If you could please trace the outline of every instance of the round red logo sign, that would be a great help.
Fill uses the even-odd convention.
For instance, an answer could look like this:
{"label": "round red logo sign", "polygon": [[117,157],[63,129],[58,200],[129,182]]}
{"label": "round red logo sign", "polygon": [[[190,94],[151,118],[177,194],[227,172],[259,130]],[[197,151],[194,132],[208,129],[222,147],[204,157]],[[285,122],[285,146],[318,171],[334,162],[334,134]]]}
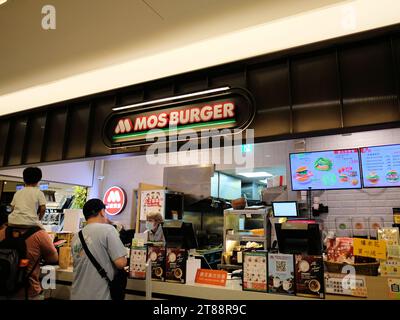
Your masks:
{"label": "round red logo sign", "polygon": [[125,206],[126,202],[126,196],[124,191],[121,187],[113,186],[108,189],[105,194],[104,197],[103,201],[106,207],[106,209],[105,210],[107,214],[112,215],[116,215],[120,214],[123,210]]}

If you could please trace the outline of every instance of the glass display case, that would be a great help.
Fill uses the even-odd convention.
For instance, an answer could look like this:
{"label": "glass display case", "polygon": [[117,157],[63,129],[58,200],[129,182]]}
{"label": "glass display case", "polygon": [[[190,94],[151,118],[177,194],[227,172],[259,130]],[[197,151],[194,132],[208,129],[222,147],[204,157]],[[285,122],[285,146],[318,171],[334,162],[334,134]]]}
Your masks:
{"label": "glass display case", "polygon": [[257,209],[248,209],[240,210],[228,209],[224,211],[223,249],[222,262],[218,267],[221,269],[239,269],[242,267],[244,251],[259,250],[266,250],[271,247],[271,225],[268,216],[270,209],[268,206],[267,208]]}

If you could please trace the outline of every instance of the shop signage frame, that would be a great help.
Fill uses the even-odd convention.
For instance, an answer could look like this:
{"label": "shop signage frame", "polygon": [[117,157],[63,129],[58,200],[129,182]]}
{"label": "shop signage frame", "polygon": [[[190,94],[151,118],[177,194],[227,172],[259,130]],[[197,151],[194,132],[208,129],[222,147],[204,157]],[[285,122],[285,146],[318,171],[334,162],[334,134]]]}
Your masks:
{"label": "shop signage frame", "polygon": [[[223,90],[215,89],[216,92],[203,94],[199,93],[193,93],[167,98],[168,102],[158,102],[158,100],[141,103],[126,108],[123,106],[114,108],[116,112],[111,113],[104,122],[102,133],[103,141],[108,148],[113,149],[147,145],[152,144],[145,138],[157,137],[157,133],[161,132],[167,136],[176,135],[186,129],[194,130],[198,134],[202,133],[202,137],[211,129],[228,129],[237,134],[249,127],[255,117],[256,109],[254,99],[248,90],[241,88],[227,88]],[[223,134],[208,133],[212,137],[225,135]],[[176,142],[187,140],[177,138]]]}

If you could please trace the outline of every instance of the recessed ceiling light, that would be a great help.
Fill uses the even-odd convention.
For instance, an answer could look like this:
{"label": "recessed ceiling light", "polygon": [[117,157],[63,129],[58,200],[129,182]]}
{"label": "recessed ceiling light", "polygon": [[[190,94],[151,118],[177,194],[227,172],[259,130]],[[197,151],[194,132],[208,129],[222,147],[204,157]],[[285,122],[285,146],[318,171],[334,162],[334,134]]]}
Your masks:
{"label": "recessed ceiling light", "polygon": [[255,178],[268,177],[272,177],[273,175],[269,173],[265,172],[245,172],[241,173],[237,173],[240,175],[249,178]]}
{"label": "recessed ceiling light", "polygon": [[7,0],[0,0],[0,5],[1,5],[7,2]]}

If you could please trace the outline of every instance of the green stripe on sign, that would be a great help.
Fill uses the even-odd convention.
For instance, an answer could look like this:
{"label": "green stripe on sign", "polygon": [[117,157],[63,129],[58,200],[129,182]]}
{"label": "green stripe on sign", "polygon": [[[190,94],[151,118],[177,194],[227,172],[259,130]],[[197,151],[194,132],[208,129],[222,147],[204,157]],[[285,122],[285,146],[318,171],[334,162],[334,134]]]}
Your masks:
{"label": "green stripe on sign", "polygon": [[[193,124],[180,126],[175,129],[167,128],[158,129],[156,130],[167,131],[177,131],[185,129],[199,128],[211,126],[223,125],[236,123],[236,120],[235,120],[227,119],[229,120],[216,121],[205,123]],[[150,130],[149,130],[145,132],[136,133],[132,133],[117,135],[113,136],[112,139],[115,140],[133,137],[144,136],[148,134]]]}

